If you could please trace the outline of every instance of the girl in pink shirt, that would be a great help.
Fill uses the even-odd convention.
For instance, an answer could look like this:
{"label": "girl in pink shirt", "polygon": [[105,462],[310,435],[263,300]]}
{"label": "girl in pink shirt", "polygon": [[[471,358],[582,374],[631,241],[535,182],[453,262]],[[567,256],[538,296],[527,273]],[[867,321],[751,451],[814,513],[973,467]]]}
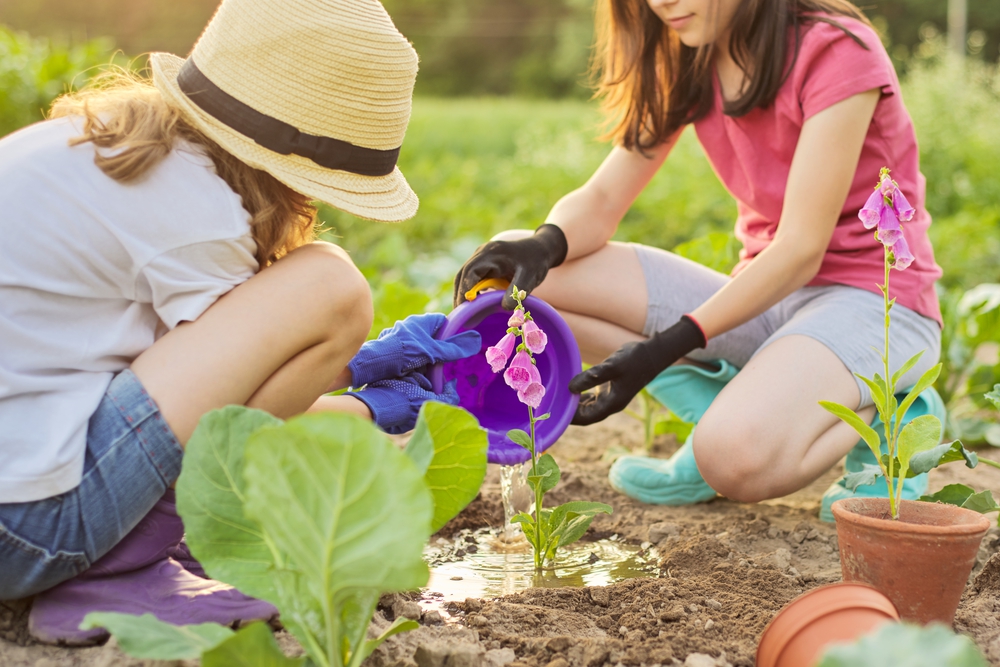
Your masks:
{"label": "girl in pink shirt", "polygon": [[[570,323],[592,368],[570,381],[571,390],[584,393],[574,423],[588,425],[624,408],[644,386],[683,418],[699,423],[687,443],[669,460],[633,456],[620,459],[610,471],[614,487],[647,503],[682,504],[723,496],[748,502],[784,495],[808,485],[848,453],[848,469],[860,469],[867,447],[855,448],[857,433],[817,405],[823,399],[858,406],[870,419],[876,417],[868,387],[853,374],[871,375],[879,369],[882,328],[882,246],[856,217],[877,182],[879,168],[886,165],[917,212],[904,230],[914,260],[907,270],[893,273],[892,367],[923,349],[925,353],[898,385],[905,388],[939,359],[941,317],[933,284],[940,275],[927,234],[929,222],[913,124],[902,102],[898,78],[876,33],[854,4],[840,0],[609,0],[598,20],[600,90],[617,145],[589,181],[560,200],[537,232],[507,231],[478,249],[456,277],[456,301],[481,278],[505,278],[555,305]],[[728,277],[659,249],[610,241],[621,218],[664,161],[686,125],[692,125],[720,180],[738,202],[736,234],[743,245],[738,266]],[[929,389],[905,417],[944,412],[939,397]],[[824,496],[823,515],[833,500],[851,494],[838,482]],[[908,480],[904,496],[913,498],[927,487],[924,476]],[[884,490],[869,486],[858,492],[875,495]]]}

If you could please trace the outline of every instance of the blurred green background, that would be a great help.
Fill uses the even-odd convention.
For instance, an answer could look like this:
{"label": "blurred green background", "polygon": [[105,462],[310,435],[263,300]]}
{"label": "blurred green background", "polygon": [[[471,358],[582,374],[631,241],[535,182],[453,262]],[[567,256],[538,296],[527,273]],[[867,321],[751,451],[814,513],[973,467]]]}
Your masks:
{"label": "blurred green background", "polygon": [[[415,219],[396,225],[373,223],[323,207],[324,236],[346,247],[372,283],[379,313],[376,330],[413,311],[450,309],[450,284],[455,271],[476,246],[504,228],[538,226],[559,197],[585,182],[610,149],[598,141],[600,117],[584,83],[592,32],[592,0],[384,0],[400,29],[413,41],[422,58],[413,113],[399,165],[422,201]],[[917,129],[937,257],[945,272],[941,285],[946,316],[945,371],[938,386],[953,409],[951,433],[1000,445],[1000,431],[979,396],[1000,378],[996,341],[1000,340],[1000,78],[995,60],[1000,39],[1000,0],[970,1],[965,58],[952,57],[945,49],[946,0],[894,0],[867,7],[902,75],[905,99]],[[0,136],[40,118],[51,99],[70,86],[83,84],[95,65],[118,61],[152,49],[186,53],[215,8],[211,0],[0,0],[0,51]],[[626,216],[616,237],[671,249],[721,270],[729,270],[739,248],[730,234],[736,207],[716,178],[690,130]]]}

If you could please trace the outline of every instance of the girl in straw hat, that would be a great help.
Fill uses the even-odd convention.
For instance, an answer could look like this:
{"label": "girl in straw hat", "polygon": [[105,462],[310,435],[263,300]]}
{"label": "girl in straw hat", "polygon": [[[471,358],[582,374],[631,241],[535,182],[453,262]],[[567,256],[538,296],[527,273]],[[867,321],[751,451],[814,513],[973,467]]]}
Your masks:
{"label": "girl in straw hat", "polygon": [[[859,9],[846,0],[607,0],[599,4],[599,83],[617,144],[590,180],[560,200],[535,234],[512,230],[480,248],[455,279],[456,301],[482,278],[508,278],[562,310],[594,366],[570,381],[569,389],[582,394],[574,423],[591,424],[623,409],[644,388],[688,421],[698,421],[691,437],[670,460],[636,456],[622,457],[609,470],[613,487],[643,502],[678,505],[711,500],[719,492],[735,500],[753,502],[802,489],[845,456],[852,472],[878,461],[855,431],[818,405],[821,398],[856,407],[873,419],[871,388],[858,378],[880,371],[883,330],[883,245],[856,218],[885,165],[914,205],[897,212],[906,225],[906,239],[881,238],[894,245],[892,367],[925,350],[918,363],[905,369],[898,386],[911,385],[938,361],[941,319],[934,283],[941,273],[932,253],[914,128],[901,99],[898,77],[878,36]],[[664,161],[687,125],[691,124],[717,175],[737,200],[736,236],[745,246],[730,277],[659,249],[610,241],[622,217]],[[933,389],[927,389],[900,421],[931,412],[944,419],[943,405]],[[840,480],[824,495],[821,517],[831,521],[830,503],[852,494]],[[928,484],[925,475],[905,481],[904,498],[918,498]],[[861,493],[886,493],[883,485],[859,488]]]}
{"label": "girl in straw hat", "polygon": [[[389,222],[412,217],[418,202],[395,164],[409,117],[417,56],[376,0],[225,0],[187,60],[160,53],[152,55],[153,82],[107,73],[89,88],[56,101],[49,119],[0,140],[0,480],[0,600],[38,595],[30,615],[30,631],[41,641],[81,644],[101,639],[102,630],[80,631],[79,623],[88,611],[150,612],[174,624],[269,618],[275,608],[205,577],[182,543],[183,530],[170,489],[179,475],[184,446],[203,413],[230,404],[249,405],[285,418],[310,409],[361,413],[392,433],[410,429],[421,404],[428,399],[456,402],[453,387],[435,395],[422,371],[429,365],[479,352],[478,333],[436,342],[443,315],[411,317],[364,346],[373,318],[368,285],[342,249],[313,240],[314,198],[363,217]],[[334,398],[323,394],[347,386],[364,388]]]}

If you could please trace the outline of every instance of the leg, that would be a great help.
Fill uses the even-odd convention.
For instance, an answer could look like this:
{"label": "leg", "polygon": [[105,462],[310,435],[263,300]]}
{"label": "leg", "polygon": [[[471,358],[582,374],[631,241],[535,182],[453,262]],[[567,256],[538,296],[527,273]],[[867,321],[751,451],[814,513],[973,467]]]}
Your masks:
{"label": "leg", "polygon": [[368,284],[344,251],[331,244],[315,243],[299,248],[221,298],[195,322],[184,323],[160,339],[136,359],[131,368],[153,399],[181,443],[186,443],[203,413],[230,404],[246,404],[285,418],[305,411],[329,388],[364,341],[372,322],[372,305]]}
{"label": "leg", "polygon": [[[830,400],[849,406],[857,406],[861,398],[856,380],[838,356],[819,341],[803,335],[791,335],[779,339],[758,353],[722,391],[703,417],[694,434],[693,447],[699,470],[711,487],[728,497],[746,503],[788,494],[803,487],[821,475],[844,456],[858,441],[857,432],[818,405],[818,400]],[[859,412],[863,420],[871,422],[875,408],[869,407]]]}

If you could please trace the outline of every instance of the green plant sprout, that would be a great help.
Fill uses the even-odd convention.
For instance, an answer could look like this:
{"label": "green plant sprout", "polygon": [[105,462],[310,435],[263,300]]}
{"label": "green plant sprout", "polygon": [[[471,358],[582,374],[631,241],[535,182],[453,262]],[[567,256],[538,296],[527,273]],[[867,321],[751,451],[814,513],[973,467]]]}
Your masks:
{"label": "green plant sprout", "polygon": [[524,308],[525,292],[512,285],[511,290],[517,306],[509,320],[507,333],[496,345],[487,349],[486,357],[494,373],[503,370],[511,353],[516,350],[516,354],[504,373],[505,382],[517,392],[519,400],[528,407],[530,433],[520,429],[511,429],[507,434],[511,440],[528,451],[531,456],[531,468],[526,479],[535,496],[532,513],[522,512],[512,517],[512,523],[520,524],[533,551],[535,570],[541,570],[546,562],[554,559],[558,549],[579,540],[584,534],[595,516],[601,513],[612,514],[612,507],[601,502],[573,501],[548,510],[543,507],[544,495],[558,484],[562,473],[554,458],[548,452],[539,456],[536,446],[536,424],[549,418],[549,413],[538,416],[534,414],[546,392],[535,364],[534,355],[543,353],[547,343],[547,337]]}
{"label": "green plant sprout", "polygon": [[487,436],[474,417],[459,408],[429,401],[422,407],[415,432],[403,452],[371,423],[354,415],[331,413],[308,414],[283,422],[266,413],[235,405],[203,416],[187,447],[183,470],[177,485],[177,499],[190,549],[212,578],[233,585],[244,593],[272,602],[281,613],[281,620],[306,650],[307,660],[285,658],[264,623],[251,624],[235,633],[217,624],[175,627],[150,616],[90,613],[83,624],[110,630],[124,650],[137,657],[170,660],[200,658],[205,667],[239,664],[284,666],[357,667],[385,638],[417,627],[417,622],[400,618],[375,640],[366,635],[381,593],[419,589],[430,575],[421,553],[430,535],[465,507],[477,494],[486,472]]}
{"label": "green plant sprout", "polygon": [[[644,437],[644,450],[648,452],[652,449],[654,438],[658,435],[673,434],[679,443],[683,443],[691,433],[694,425],[681,419],[671,411],[663,406],[644,387],[638,395],[642,411],[638,412],[626,408],[625,413],[636,419],[643,425]],[[627,450],[623,449],[623,453],[627,453]]]}
{"label": "green plant sprout", "polygon": [[[891,310],[897,300],[889,297],[890,269],[905,270],[913,260],[900,223],[909,221],[915,213],[896,183],[889,176],[889,170],[883,166],[875,190],[859,213],[859,217],[868,229],[875,228],[875,238],[884,245],[884,283],[879,286],[884,298],[884,349],[880,353],[885,375],[876,373],[872,379],[855,373],[870,389],[875,406],[884,425],[888,452],[883,455],[878,433],[852,409],[834,402],[820,401],[821,406],[853,427],[868,445],[878,462],[877,466],[865,464],[862,471],[845,476],[845,484],[852,492],[859,486],[874,483],[880,475],[886,481],[891,518],[898,521],[903,479],[927,472],[943,463],[962,460],[972,469],[981,460],[958,440],[941,445],[942,423],[935,415],[923,415],[900,427],[903,418],[920,393],[932,386],[943,368],[941,362],[924,372],[900,403],[896,397],[897,384],[904,375],[917,364],[924,351],[919,352],[904,363],[895,373],[891,373],[889,363]],[[920,499],[946,502],[963,506],[971,501],[970,509],[985,512],[1000,510],[989,491],[963,497],[953,488],[949,493],[941,492]],[[990,465],[1000,468],[1000,464],[983,460]]]}

